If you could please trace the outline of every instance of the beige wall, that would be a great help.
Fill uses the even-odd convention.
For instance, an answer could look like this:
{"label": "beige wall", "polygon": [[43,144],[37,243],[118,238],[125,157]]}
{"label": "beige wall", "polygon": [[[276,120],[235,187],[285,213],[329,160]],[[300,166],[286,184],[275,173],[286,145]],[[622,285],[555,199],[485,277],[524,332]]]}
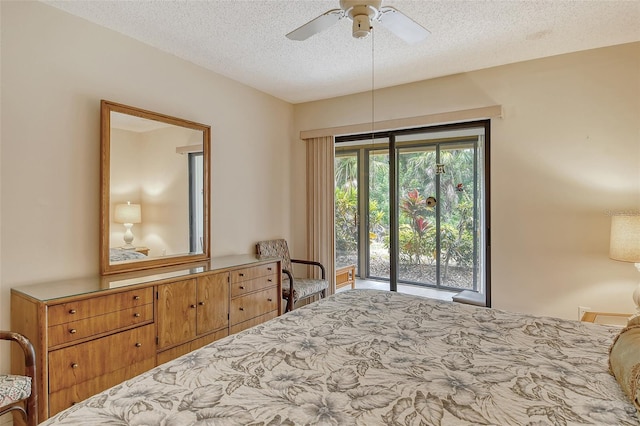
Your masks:
{"label": "beige wall", "polygon": [[[497,308],[576,319],[578,306],[613,312],[633,312],[631,294],[640,277],[633,265],[608,259],[609,210],[640,210],[640,42],[504,66],[375,91],[375,121],[409,117],[495,105],[503,105],[504,118],[493,120],[491,136],[492,292],[493,306]],[[296,131],[331,127],[371,121],[371,93],[295,105]],[[304,142],[292,143],[294,164],[304,164]],[[303,165],[294,170],[295,194],[304,192]],[[304,238],[304,217],[296,216],[294,236]],[[304,210],[304,199],[295,198],[292,210]]]}
{"label": "beige wall", "polygon": [[[110,217],[109,248],[123,246],[125,229],[123,224],[114,222],[115,205],[130,202],[134,204],[141,204],[142,194],[140,180],[141,169],[139,160],[143,155],[144,144],[141,133],[118,129],[111,129],[111,140],[109,145],[110,153]],[[134,224],[132,231],[134,235],[134,244],[143,246],[143,239],[141,233],[141,224]]]}
{"label": "beige wall", "polygon": [[[98,274],[99,190],[99,118],[100,98],[212,125],[212,201],[211,226],[213,255],[253,252],[255,241],[276,236],[290,238],[289,211],[289,145],[293,138],[291,105],[121,35],[67,14],[39,2],[4,2],[0,3],[1,21],[1,149],[0,180],[1,209],[0,246],[3,255],[0,264],[0,329],[9,328],[9,289],[17,285]],[[0,345],[0,372],[8,369],[8,350]]]}
{"label": "beige wall", "polygon": [[143,213],[143,223],[140,224],[143,238],[142,243],[150,249],[149,256],[157,256],[188,253],[190,249],[189,244],[189,183],[188,156],[176,153],[176,147],[187,145],[194,134],[199,135],[202,143],[202,132],[191,129],[171,127],[156,130],[145,134],[144,156],[140,163],[144,163],[143,172],[146,178],[142,182],[142,206],[147,211]]}

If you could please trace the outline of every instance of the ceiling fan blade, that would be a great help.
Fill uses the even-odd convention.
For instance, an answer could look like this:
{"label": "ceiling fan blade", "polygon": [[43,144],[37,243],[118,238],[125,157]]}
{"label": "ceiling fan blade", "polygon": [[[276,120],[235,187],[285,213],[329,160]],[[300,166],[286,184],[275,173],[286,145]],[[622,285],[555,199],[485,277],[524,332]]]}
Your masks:
{"label": "ceiling fan blade", "polygon": [[426,39],[430,33],[429,31],[393,7],[387,6],[380,8],[380,15],[377,19],[384,27],[406,42],[410,44],[418,43]]}
{"label": "ceiling fan blade", "polygon": [[286,37],[292,40],[303,41],[315,34],[322,32],[332,26],[345,16],[343,11],[340,9],[332,9],[298,28],[287,34]]}

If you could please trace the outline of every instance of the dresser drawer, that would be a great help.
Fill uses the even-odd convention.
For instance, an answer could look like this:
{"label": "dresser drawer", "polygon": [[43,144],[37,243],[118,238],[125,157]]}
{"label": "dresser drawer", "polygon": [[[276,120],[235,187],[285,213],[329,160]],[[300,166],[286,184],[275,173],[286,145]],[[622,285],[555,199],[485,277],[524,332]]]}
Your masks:
{"label": "dresser drawer", "polygon": [[278,311],[276,310],[267,313],[263,315],[256,317],[240,323],[232,325],[230,328],[230,334],[234,334],[249,328],[263,323],[278,316]]}
{"label": "dresser drawer", "polygon": [[131,308],[66,323],[48,327],[48,332],[49,346],[52,347],[86,338],[92,336],[135,325],[153,321],[153,303]]}
{"label": "dresser drawer", "polygon": [[62,324],[125,309],[153,303],[153,288],[148,287],[135,290],[113,294],[51,306],[48,309],[48,326]]}
{"label": "dresser drawer", "polygon": [[277,268],[277,263],[270,263],[231,271],[230,276],[231,274],[230,280],[232,284],[261,277],[278,273]]}
{"label": "dresser drawer", "polygon": [[148,358],[107,374],[93,378],[73,386],[53,392],[49,395],[49,417],[85,399],[122,382],[138,375],[155,367],[155,358]]}
{"label": "dresser drawer", "polygon": [[79,384],[93,378],[105,375],[150,358],[155,359],[155,325],[150,324],[66,348],[49,352],[49,391],[53,392]]}
{"label": "dresser drawer", "polygon": [[278,309],[278,287],[273,287],[268,289],[236,298],[231,300],[230,313],[230,321],[231,325],[237,324]]}
{"label": "dresser drawer", "polygon": [[277,283],[277,274],[270,274],[262,277],[251,279],[245,281],[235,282],[231,283],[231,297],[235,297],[260,290],[266,288],[275,286]]}

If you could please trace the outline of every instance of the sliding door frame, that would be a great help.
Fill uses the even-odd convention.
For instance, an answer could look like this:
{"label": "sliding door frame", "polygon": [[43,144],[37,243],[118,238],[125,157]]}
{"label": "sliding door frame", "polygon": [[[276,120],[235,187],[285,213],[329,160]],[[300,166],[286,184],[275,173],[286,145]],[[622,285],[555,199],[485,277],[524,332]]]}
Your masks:
{"label": "sliding door frame", "polygon": [[[491,196],[490,144],[491,124],[491,119],[481,119],[462,123],[444,124],[414,128],[382,131],[355,135],[337,136],[335,140],[336,148],[342,143],[360,141],[372,140],[371,149],[375,147],[374,140],[387,138],[388,142],[389,162],[389,204],[395,206],[399,205],[398,190],[398,177],[396,171],[396,136],[401,136],[419,133],[458,130],[474,128],[484,128],[483,159],[483,175],[482,175],[484,195],[484,249],[484,293],[487,307],[491,307]],[[390,207],[389,216],[389,253],[391,261],[389,283],[390,291],[397,291],[398,281],[398,267],[397,262],[399,251],[398,226],[399,220],[397,207]],[[366,229],[369,229],[368,214],[368,189],[363,191],[359,188],[360,202],[367,203],[365,210]],[[364,155],[361,172],[359,169],[359,175],[368,179],[369,155]],[[361,237],[359,243],[366,251],[367,259],[370,254],[366,238]],[[362,271],[363,261],[359,259],[359,270]],[[369,273],[369,267],[367,263],[367,276]]]}

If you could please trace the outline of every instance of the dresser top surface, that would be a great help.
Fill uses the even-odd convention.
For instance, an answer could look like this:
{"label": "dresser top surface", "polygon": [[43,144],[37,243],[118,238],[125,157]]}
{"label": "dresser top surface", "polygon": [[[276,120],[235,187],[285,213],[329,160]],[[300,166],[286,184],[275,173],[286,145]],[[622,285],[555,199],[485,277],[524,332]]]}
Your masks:
{"label": "dresser top surface", "polygon": [[50,302],[65,298],[90,294],[140,285],[148,285],[165,280],[188,279],[207,272],[220,272],[241,267],[247,267],[281,260],[276,258],[268,258],[260,259],[254,254],[243,254],[218,257],[214,257],[208,261],[185,265],[151,269],[144,271],[105,276],[97,276],[82,278],[77,278],[19,286],[12,288],[12,292],[17,292],[42,302]]}

